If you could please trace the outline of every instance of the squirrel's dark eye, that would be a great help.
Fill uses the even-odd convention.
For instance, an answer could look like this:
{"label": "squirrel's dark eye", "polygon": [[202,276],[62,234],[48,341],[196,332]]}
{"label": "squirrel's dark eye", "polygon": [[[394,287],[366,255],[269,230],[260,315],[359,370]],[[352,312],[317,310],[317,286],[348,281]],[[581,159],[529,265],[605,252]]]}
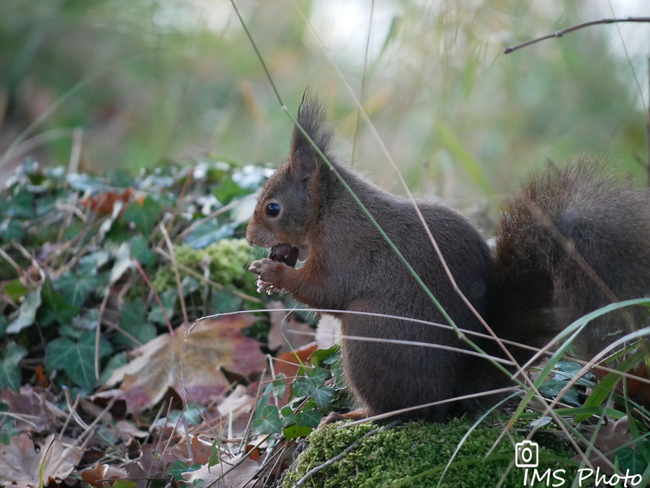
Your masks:
{"label": "squirrel's dark eye", "polygon": [[280,205],[276,203],[269,203],[266,207],[266,215],[270,217],[275,217],[279,214],[280,210]]}

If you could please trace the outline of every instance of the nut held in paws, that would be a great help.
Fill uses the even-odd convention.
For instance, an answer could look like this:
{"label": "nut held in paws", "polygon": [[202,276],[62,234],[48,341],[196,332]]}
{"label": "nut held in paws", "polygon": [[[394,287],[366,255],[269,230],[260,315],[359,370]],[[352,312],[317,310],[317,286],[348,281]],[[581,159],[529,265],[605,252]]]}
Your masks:
{"label": "nut held in paws", "polygon": [[297,262],[299,253],[299,249],[295,247],[292,247],[286,244],[279,244],[273,247],[272,247],[269,253],[268,258],[276,262],[280,262],[285,264],[291,267],[295,267]]}

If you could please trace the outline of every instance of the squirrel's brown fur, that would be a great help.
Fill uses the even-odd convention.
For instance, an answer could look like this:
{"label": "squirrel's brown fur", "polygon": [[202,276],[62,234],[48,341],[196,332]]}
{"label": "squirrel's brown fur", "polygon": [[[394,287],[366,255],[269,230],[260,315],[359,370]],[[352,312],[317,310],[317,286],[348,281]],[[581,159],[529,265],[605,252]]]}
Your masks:
{"label": "squirrel's brown fur", "polygon": [[[504,215],[494,258],[481,236],[461,214],[447,206],[421,201],[416,202],[460,290],[499,336],[539,347],[574,319],[611,302],[549,232],[533,208],[550,218],[560,234],[570,241],[618,299],[643,297],[650,288],[650,204],[647,193],[616,182],[592,165],[578,163],[565,170],[552,167],[511,202]],[[271,177],[262,192],[247,231],[248,243],[268,248],[283,243],[297,248],[304,265],[297,269],[265,258],[250,266],[268,290],[283,289],[312,308],[367,312],[417,319],[448,325],[446,320],[299,129],[294,128],[289,160]],[[343,362],[346,379],[355,396],[371,415],[443,400],[509,384],[506,376],[497,373],[485,360],[461,352],[469,347],[448,329],[389,318],[341,313],[343,341]],[[465,330],[485,332],[484,327],[455,291],[410,201],[387,193],[336,161],[328,149],[332,134],[324,120],[324,110],[318,102],[306,100],[299,111],[298,121],[384,230],[457,325]],[[410,415],[441,421],[453,414],[475,411],[490,401],[482,397],[421,409]],[[612,320],[603,320],[590,333],[585,348],[588,354],[609,340],[606,334],[617,331]],[[454,349],[390,343],[389,340],[425,343]],[[473,337],[480,347],[496,352],[492,343]],[[364,337],[387,340],[383,342],[358,340]],[[518,359],[526,359],[530,354],[519,350]],[[277,216],[266,208],[278,204]]]}

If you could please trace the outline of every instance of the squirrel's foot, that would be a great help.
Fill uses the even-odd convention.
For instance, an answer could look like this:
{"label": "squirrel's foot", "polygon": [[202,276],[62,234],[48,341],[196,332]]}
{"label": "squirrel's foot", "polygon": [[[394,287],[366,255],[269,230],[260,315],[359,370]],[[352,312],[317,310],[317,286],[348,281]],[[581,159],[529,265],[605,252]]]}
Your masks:
{"label": "squirrel's foot", "polygon": [[350,420],[356,421],[357,420],[361,420],[367,418],[369,415],[366,409],[362,408],[343,414],[340,414],[335,412],[331,412],[324,418],[323,418],[319,424],[319,428],[330,423],[341,421]]}

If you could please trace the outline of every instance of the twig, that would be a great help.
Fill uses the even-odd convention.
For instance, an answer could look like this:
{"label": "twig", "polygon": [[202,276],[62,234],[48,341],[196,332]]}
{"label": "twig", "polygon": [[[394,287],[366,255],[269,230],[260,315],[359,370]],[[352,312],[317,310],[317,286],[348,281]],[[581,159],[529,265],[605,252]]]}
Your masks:
{"label": "twig", "polygon": [[172,243],[170,239],[167,231],[162,222],[159,227],[169,250],[173,270],[174,270],[176,280],[179,293],[179,297],[184,321],[184,325],[189,325],[185,301],[184,299],[180,276],[178,268]]}
{"label": "twig", "polygon": [[167,323],[170,334],[172,337],[175,336],[175,333],[161,301],[158,294],[153,287],[150,281],[146,275],[139,262],[135,259],[133,259],[132,262],[138,270],[145,281],[153,293],[153,294],[159,305]]}
{"label": "twig", "polygon": [[[375,2],[371,0],[371,6],[369,15],[368,28],[365,48],[364,61],[362,72],[359,96],[358,100],[360,105],[362,103],[364,91],[367,66],[371,31]],[[352,145],[350,164],[350,166],[353,166],[360,119],[361,115],[361,108],[357,109],[355,127]]]}
{"label": "twig", "polygon": [[[646,115],[646,132],[647,158],[646,169],[648,177],[648,186],[650,186],[650,78],[648,80],[648,91],[649,97]],[[650,56],[648,59],[648,73],[650,77],[650,75]]]}
{"label": "twig", "polygon": [[99,371],[99,346],[101,335],[101,327],[102,317],[104,313],[110,294],[110,286],[106,287],[105,295],[100,306],[98,314],[98,319],[96,331],[95,344],[95,376],[98,381],[100,374]]}
{"label": "twig", "polygon": [[561,37],[566,34],[580,29],[594,25],[630,22],[631,23],[650,23],[650,17],[629,17],[624,19],[612,18],[590,21],[579,24],[573,26],[542,37],[537,38],[515,46],[504,48],[504,54],[508,54],[522,48],[548,39]]}
{"label": "twig", "polygon": [[[82,128],[75,128],[73,131],[73,141],[71,154],[67,172],[68,175],[78,172],[81,156],[83,132]],[[61,240],[64,232],[70,225],[72,221],[72,215],[75,210],[79,211],[76,207],[79,195],[78,192],[74,192],[70,200],[71,209],[65,214],[64,220],[59,232],[59,240]]]}
{"label": "twig", "polygon": [[402,421],[394,421],[383,427],[374,429],[368,432],[348,446],[348,447],[335,457],[312,469],[303,476],[293,487],[296,488],[300,486],[310,477],[322,469],[335,463],[341,459],[355,448],[366,438],[390,429],[402,423]]}

